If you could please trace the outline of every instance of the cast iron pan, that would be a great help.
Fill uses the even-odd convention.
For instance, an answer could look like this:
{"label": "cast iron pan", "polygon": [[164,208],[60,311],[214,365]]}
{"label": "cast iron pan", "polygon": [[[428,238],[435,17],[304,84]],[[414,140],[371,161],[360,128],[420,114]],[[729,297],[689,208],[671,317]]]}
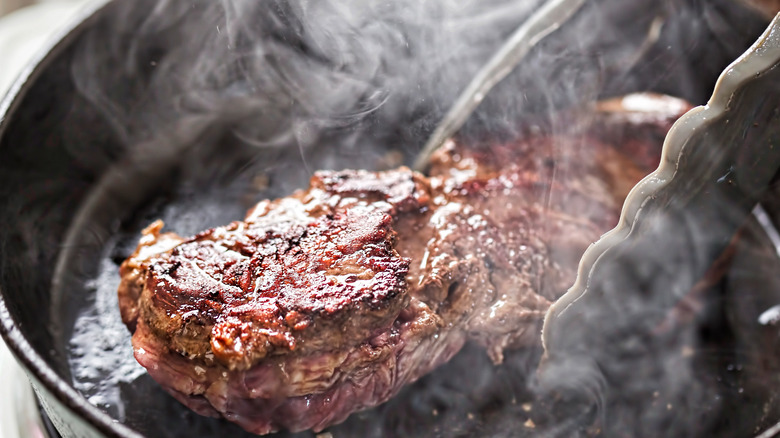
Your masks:
{"label": "cast iron pan", "polygon": [[[25,72],[0,107],[0,332],[28,374],[43,407],[62,436],[243,436],[243,432],[228,422],[197,416],[173,400],[133,361],[129,334],[121,323],[115,299],[118,265],[133,249],[141,228],[158,217],[183,236],[242,217],[247,208],[260,199],[285,195],[305,184],[311,171],[321,168],[378,168],[411,162],[450,102],[440,94],[403,90],[362,96],[389,102],[349,120],[298,107],[282,89],[260,90],[287,103],[270,108],[236,99],[214,110],[202,94],[161,98],[153,93],[162,81],[156,69],[168,54],[198,40],[190,33],[202,23],[210,2],[157,2],[146,0],[97,1],[69,31]],[[499,126],[489,123],[501,109],[518,106],[516,90],[525,90],[521,114],[543,115],[581,100],[639,91],[655,91],[683,97],[697,104],[705,102],[720,71],[748,47],[767,25],[765,20],[730,1],[653,2],[628,8],[623,1],[593,1],[552,43],[542,45],[528,60],[540,70],[533,74],[521,68],[506,80],[463,130],[464,139],[512,138],[514,122]],[[495,368],[478,348],[469,345],[452,362],[405,389],[386,405],[356,415],[329,430],[335,436],[534,436],[528,422],[534,415],[533,373],[541,353],[537,348],[511,353],[504,364]],[[591,31],[596,17],[617,29],[647,26],[657,16],[663,16],[664,30],[635,63],[614,63],[641,45],[644,34],[615,43],[614,35],[592,39],[567,61],[568,69],[555,69],[563,47]],[[257,22],[271,30],[257,34],[285,50],[314,59],[319,56],[302,36],[293,5],[278,0],[258,12]],[[756,407],[766,405],[766,394],[757,392],[754,399],[743,397],[729,407],[742,421],[717,423],[717,431],[703,427],[698,436],[748,436],[768,421]],[[476,68],[520,22],[523,13],[503,22],[475,53],[453,53],[452,64],[469,61]],[[542,78],[592,86],[554,99],[538,92]],[[252,135],[295,125],[295,137]],[[284,58],[270,58],[267,69],[284,71]],[[258,90],[240,87],[219,92],[241,96]],[[719,367],[704,367],[702,372],[717,383]],[[723,404],[713,403],[709,418],[720,418]],[[257,68],[242,61],[238,72]],[[574,433],[586,433],[590,417]],[[152,24],[149,14],[167,17]],[[733,354],[725,342],[721,355]],[[231,70],[216,79],[237,74]]]}

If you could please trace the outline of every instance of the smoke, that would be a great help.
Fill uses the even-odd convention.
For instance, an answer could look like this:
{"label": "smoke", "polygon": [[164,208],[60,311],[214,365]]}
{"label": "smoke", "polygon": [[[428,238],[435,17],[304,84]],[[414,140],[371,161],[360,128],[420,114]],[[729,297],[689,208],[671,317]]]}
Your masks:
{"label": "smoke", "polygon": [[[287,195],[317,169],[357,167],[374,169],[410,163],[442,116],[482,65],[542,0],[321,0],[261,1],[239,0],[129,0],[113,2],[80,39],[70,73],[79,95],[97,110],[115,138],[121,181],[145,181],[143,185],[127,183],[126,191],[159,191],[160,181],[177,180],[177,203],[154,212],[183,235],[241,217],[240,211],[262,197]],[[658,91],[686,98],[696,105],[705,102],[720,71],[752,42],[765,23],[730,0],[661,0],[657,1],[591,0],[567,25],[540,44],[484,102],[458,135],[467,142],[517,138],[532,124],[554,131],[559,110],[634,91]],[[599,351],[585,354],[589,361],[553,361],[538,383],[539,393],[559,395],[536,420],[555,436],[573,435],[594,424],[603,424],[606,435],[657,436],[671,429],[687,437],[700,432],[697,414],[719,411],[721,404],[708,402],[719,395],[699,374],[693,348],[700,346],[697,319],[683,329],[652,338],[659,315],[637,320],[643,311],[623,312],[624,307],[657,308],[647,302],[678,299],[688,292],[675,290],[675,284],[695,284],[698,270],[655,276],[642,271],[655,260],[648,256],[646,265],[621,266],[610,286],[662,279],[654,285],[655,297],[620,302],[621,290],[612,290],[612,306],[599,306],[593,321],[610,321],[609,330],[593,322],[599,336],[581,344]],[[514,415],[523,411],[513,404],[506,415],[492,414],[502,426],[465,429],[464,433],[486,431],[511,436]],[[491,365],[483,359],[472,373],[480,377],[489,376],[491,393],[503,388]],[[529,359],[524,355],[510,370],[519,370],[512,385],[526,387]],[[111,194],[117,201],[140,203],[145,195]],[[702,229],[688,232],[693,253],[699,247]],[[464,422],[462,414],[474,406],[465,404],[446,416]],[[584,330],[566,344],[579,354],[575,341],[589,338]],[[484,402],[484,412],[504,409]],[[424,403],[417,411],[428,413],[431,405]],[[405,406],[386,408],[404,413]],[[409,392],[404,400],[419,399]]]}
{"label": "smoke", "polygon": [[205,1],[120,2],[111,6],[119,19],[92,30],[72,68],[78,90],[104,113],[125,147],[132,147],[173,129],[185,118],[200,117],[204,124],[220,125],[240,141],[262,148],[296,148],[303,156],[329,134],[337,132],[342,154],[368,149],[366,141],[416,145],[479,66],[538,2],[530,1],[342,2],[257,2],[224,0],[219,2]]}

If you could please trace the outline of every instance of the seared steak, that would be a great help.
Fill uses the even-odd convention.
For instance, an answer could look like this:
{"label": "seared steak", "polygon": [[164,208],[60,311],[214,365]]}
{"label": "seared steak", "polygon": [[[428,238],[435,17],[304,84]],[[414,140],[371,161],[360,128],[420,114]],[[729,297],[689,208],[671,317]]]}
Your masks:
{"label": "seared steak", "polygon": [[350,413],[385,402],[404,386],[452,357],[468,339],[482,344],[495,362],[501,362],[504,349],[537,343],[544,311],[574,280],[579,257],[588,245],[617,223],[620,207],[628,189],[657,165],[663,135],[688,106],[670,98],[644,96],[644,110],[632,111],[618,101],[603,104],[586,116],[573,116],[565,133],[529,135],[525,140],[509,144],[463,145],[452,142],[434,155],[428,177],[405,168],[382,172],[326,171],[315,173],[308,189],[282,199],[260,202],[243,220],[187,238],[161,231],[161,221],[148,226],[135,253],[122,264],[119,294],[122,317],[132,332],[136,358],[174,397],[203,415],[222,416],[257,434],[279,430],[321,429],[345,419]]}

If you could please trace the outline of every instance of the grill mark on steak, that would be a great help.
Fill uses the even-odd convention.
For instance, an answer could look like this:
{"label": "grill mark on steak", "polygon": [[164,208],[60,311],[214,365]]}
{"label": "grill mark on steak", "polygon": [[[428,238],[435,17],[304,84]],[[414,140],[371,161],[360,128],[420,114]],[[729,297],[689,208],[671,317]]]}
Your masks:
{"label": "grill mark on steak", "polygon": [[537,343],[543,316],[550,304],[573,283],[579,257],[588,245],[617,223],[620,206],[627,190],[656,166],[664,133],[688,106],[656,96],[648,112],[630,112],[613,103],[599,107],[589,123],[556,136],[536,135],[517,143],[462,146],[451,142],[434,155],[428,178],[404,168],[383,172],[345,171],[315,173],[308,189],[283,199],[259,202],[243,220],[187,238],[162,232],[159,220],[146,229],[135,253],[122,264],[119,297],[123,320],[132,331],[136,358],[174,397],[201,414],[224,417],[255,433],[323,428],[344,420],[350,413],[385,402],[404,386],[452,357],[468,339],[480,343],[496,363],[503,361],[503,350]]}

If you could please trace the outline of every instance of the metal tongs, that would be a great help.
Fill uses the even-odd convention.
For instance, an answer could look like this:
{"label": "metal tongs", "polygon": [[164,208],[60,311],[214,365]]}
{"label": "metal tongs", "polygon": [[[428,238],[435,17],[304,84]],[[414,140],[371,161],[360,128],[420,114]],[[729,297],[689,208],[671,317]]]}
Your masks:
{"label": "metal tongs", "polygon": [[[634,366],[634,378],[643,379],[636,371],[647,365],[645,355],[662,354],[683,358],[693,355],[693,328],[680,325],[657,336],[675,306],[686,303],[686,297],[723,254],[769,188],[780,180],[780,17],[779,13],[758,41],[723,72],[707,105],[693,109],[676,123],[666,138],[660,168],[636,185],[626,200],[618,226],[590,247],[582,257],[576,284],[551,307],[545,320],[543,338],[546,360],[540,371],[540,381],[555,391],[576,390],[599,411],[611,384],[623,385],[626,367]],[[665,391],[685,391],[685,387],[665,386],[659,381],[661,400]],[[775,437],[780,431],[780,424],[762,433],[761,438]],[[686,381],[685,368],[680,365],[675,381]],[[570,378],[560,383],[561,374]],[[670,401],[681,395],[669,394]],[[671,345],[677,350],[667,354]]]}
{"label": "metal tongs", "polygon": [[[611,282],[608,273],[631,266],[630,271],[637,275],[631,283],[638,288],[648,284],[652,290],[662,284],[663,289],[656,292],[685,294],[724,250],[771,184],[780,178],[780,16],[779,13],[758,41],[723,72],[707,105],[695,108],[678,120],[666,138],[660,168],[637,184],[627,198],[623,208],[619,225],[587,250],[581,261],[578,282],[553,307],[547,317],[544,336],[545,346],[549,348],[561,340],[559,334],[577,312],[578,302],[604,296]],[[668,275],[671,281],[656,281],[659,275]],[[678,275],[684,271],[689,275]]]}

